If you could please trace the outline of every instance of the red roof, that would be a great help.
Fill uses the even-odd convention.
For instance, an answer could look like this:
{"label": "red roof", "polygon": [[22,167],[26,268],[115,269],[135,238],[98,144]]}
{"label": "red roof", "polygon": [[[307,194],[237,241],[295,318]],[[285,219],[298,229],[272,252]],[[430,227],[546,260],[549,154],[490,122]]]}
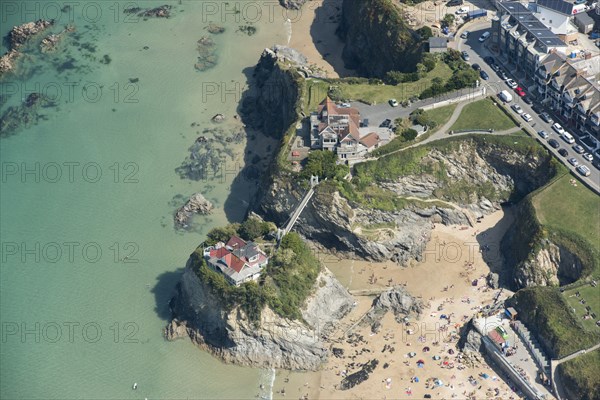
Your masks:
{"label": "red roof", "polygon": [[370,148],[376,145],[379,141],[379,136],[374,132],[372,132],[360,139],[360,143],[367,147],[368,148]]}
{"label": "red roof", "polygon": [[245,246],[246,244],[246,242],[242,239],[237,236],[233,235],[229,240],[226,245],[234,249],[240,248]]}
{"label": "red roof", "polygon": [[219,259],[227,255],[228,254],[230,254],[230,251],[224,247],[222,247],[218,249],[211,249],[210,252],[210,257],[213,257]]}
{"label": "red roof", "polygon": [[243,260],[236,256],[232,254],[230,254],[230,259],[228,263],[227,263],[229,267],[239,273],[243,268],[246,263]]}

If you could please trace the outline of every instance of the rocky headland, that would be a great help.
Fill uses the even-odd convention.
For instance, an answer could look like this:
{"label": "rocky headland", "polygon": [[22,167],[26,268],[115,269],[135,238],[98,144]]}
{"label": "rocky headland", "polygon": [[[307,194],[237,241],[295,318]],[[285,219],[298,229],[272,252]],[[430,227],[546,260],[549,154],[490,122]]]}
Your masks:
{"label": "rocky headland", "polygon": [[8,34],[7,39],[9,50],[0,59],[0,75],[14,70],[16,61],[23,53],[19,50],[34,38],[54,24],[54,21],[40,19],[34,22],[29,22],[18,26],[14,26]]}
{"label": "rocky headland", "polygon": [[323,270],[317,279],[314,292],[307,300],[301,311],[303,321],[282,318],[267,307],[261,313],[260,322],[251,321],[240,307],[227,310],[207,285],[200,280],[194,271],[194,260],[191,258],[177,287],[177,293],[170,304],[175,319],[165,328],[165,337],[170,340],[188,336],[197,346],[208,351],[226,362],[265,368],[280,368],[294,370],[317,370],[327,359],[329,350],[322,338],[336,328],[336,322],[344,316],[352,309],[354,301],[348,292],[327,270]]}

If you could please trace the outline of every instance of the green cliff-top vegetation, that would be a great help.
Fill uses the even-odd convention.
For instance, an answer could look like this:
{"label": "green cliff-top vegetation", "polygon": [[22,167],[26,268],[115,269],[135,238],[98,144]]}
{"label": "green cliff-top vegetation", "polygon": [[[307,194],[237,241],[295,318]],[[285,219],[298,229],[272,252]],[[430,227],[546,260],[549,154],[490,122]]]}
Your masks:
{"label": "green cliff-top vegetation", "polygon": [[558,367],[558,373],[561,374],[561,379],[565,386],[569,389],[571,398],[582,400],[600,400],[600,349],[596,350],[560,364]]}
{"label": "green cliff-top vegetation", "polygon": [[[203,250],[202,246],[197,249],[192,256],[194,261],[193,267],[199,279],[210,287],[213,295],[217,297],[225,308],[229,310],[237,306],[243,310],[251,321],[259,322],[262,310],[267,306],[280,316],[284,318],[302,320],[301,309],[307,297],[311,294],[320,271],[320,264],[306,243],[295,233],[290,233],[281,239],[280,247],[271,254],[268,265],[263,271],[259,282],[247,282],[237,287],[233,286],[226,281],[223,275],[210,269],[203,257]],[[250,218],[241,224],[233,224],[223,227],[213,229],[208,235],[207,243],[227,240],[232,234],[238,234],[246,240],[255,240],[267,233],[267,229],[272,228],[269,224]],[[270,248],[274,249],[274,243],[269,243]]]}

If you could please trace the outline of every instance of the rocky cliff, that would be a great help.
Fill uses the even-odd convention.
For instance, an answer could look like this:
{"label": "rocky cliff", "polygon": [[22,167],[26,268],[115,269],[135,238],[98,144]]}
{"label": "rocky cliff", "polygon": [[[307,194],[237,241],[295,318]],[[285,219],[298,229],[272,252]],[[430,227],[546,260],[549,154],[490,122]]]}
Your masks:
{"label": "rocky cliff", "polygon": [[[331,250],[350,257],[355,256],[375,261],[390,260],[403,264],[412,259],[420,260],[431,233],[433,223],[441,223],[449,225],[470,225],[476,217],[488,214],[499,208],[501,203],[520,197],[532,190],[545,184],[552,175],[549,155],[542,153],[523,154],[523,150],[480,138],[462,138],[447,146],[430,147],[418,163],[424,166],[436,166],[438,172],[408,174],[377,183],[400,198],[413,199],[423,199],[397,211],[383,211],[352,202],[340,195],[334,185],[321,184],[307,207],[301,215],[294,229],[306,237]],[[274,178],[257,206],[258,213],[280,224],[287,220],[289,213],[300,200],[303,190],[297,186],[291,176],[280,174]]]}
{"label": "rocky cliff", "polygon": [[309,297],[301,311],[304,321],[282,319],[267,307],[262,311],[260,321],[256,323],[251,322],[240,308],[226,310],[194,272],[190,261],[177,288],[177,294],[170,303],[174,318],[165,331],[165,336],[170,340],[182,337],[188,337],[197,345],[229,363],[259,367],[280,368],[294,370],[317,370],[328,356],[328,348],[322,341],[323,336],[335,329],[336,322],[352,309],[354,301],[347,291],[327,270],[323,270],[317,279],[314,294]]}
{"label": "rocky cliff", "polygon": [[581,258],[587,250],[580,248],[573,252],[573,243],[566,237],[557,232],[551,233],[540,225],[535,214],[535,210],[529,198],[526,198],[518,207],[514,223],[507,232],[501,243],[501,249],[505,255],[508,269],[512,271],[513,282],[509,282],[517,288],[536,286],[556,286],[571,283],[580,278],[584,271],[584,263]]}
{"label": "rocky cliff", "polygon": [[356,70],[359,74],[369,77],[382,77],[389,71],[393,70],[407,72],[413,72],[421,57],[422,49],[419,37],[408,26],[397,8],[393,5],[391,0],[343,0],[342,15],[338,33],[345,42],[343,53],[343,58],[347,68]]}

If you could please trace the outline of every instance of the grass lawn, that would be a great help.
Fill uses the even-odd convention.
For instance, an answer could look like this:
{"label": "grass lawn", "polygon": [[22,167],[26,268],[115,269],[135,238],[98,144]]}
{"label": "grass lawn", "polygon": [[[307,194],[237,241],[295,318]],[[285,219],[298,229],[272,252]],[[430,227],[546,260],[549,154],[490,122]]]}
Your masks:
{"label": "grass lawn", "polygon": [[558,370],[562,377],[563,384],[567,386],[573,397],[583,400],[595,400],[600,399],[600,349],[580,356],[559,365]]}
{"label": "grass lawn", "polygon": [[[600,328],[596,326],[596,320],[600,319],[600,288],[595,286],[595,288],[588,284],[579,288],[575,288],[565,291],[563,294],[569,304],[575,311],[576,316],[582,323],[585,328],[592,331],[600,331]],[[587,313],[585,307],[587,306],[591,307],[591,312],[596,314],[597,318],[593,319],[583,320],[583,316]],[[580,300],[585,298],[586,304],[581,304]],[[580,297],[575,296],[576,291],[580,293]]]}
{"label": "grass lawn", "polygon": [[358,84],[352,84],[341,81],[336,81],[328,82],[316,79],[307,80],[308,97],[305,100],[305,110],[310,111],[315,110],[318,105],[325,97],[329,90],[330,86],[337,86],[342,93],[344,99],[351,101],[360,101],[371,104],[384,103],[390,99],[394,98],[401,102],[415,96],[419,96],[421,92],[431,86],[431,81],[437,77],[442,78],[445,83],[452,75],[452,71],[448,65],[443,62],[439,61],[434,69],[428,73],[426,77],[417,81],[404,83],[397,85],[373,84],[364,83]]}
{"label": "grass lawn", "polygon": [[[574,233],[583,238],[598,252],[600,252],[600,197],[578,181],[574,187],[571,181],[573,177],[567,174],[536,195],[532,199],[538,218],[543,225]],[[600,271],[596,270],[593,274],[598,277]]]}
{"label": "grass lawn", "polygon": [[446,81],[452,76],[452,71],[445,62],[438,61],[435,68],[428,73],[426,77],[414,82],[408,82],[397,85],[380,85],[339,83],[336,84],[347,99],[355,101],[359,100],[371,104],[378,103],[384,103],[393,98],[401,102],[415,96],[419,96],[421,92],[431,86],[432,79],[438,77]]}
{"label": "grass lawn", "polygon": [[384,155],[402,149],[420,142],[428,138],[449,120],[457,105],[455,104],[450,105],[430,110],[429,110],[424,113],[427,117],[436,123],[436,127],[431,129],[414,140],[408,141],[404,140],[401,136],[396,137],[388,144],[374,151],[372,155],[376,157]]}
{"label": "grass lawn", "polygon": [[489,99],[483,99],[470,104],[464,107],[458,119],[450,129],[455,131],[468,130],[482,130],[493,129],[498,131],[510,129],[516,126],[512,120],[508,117]]}

